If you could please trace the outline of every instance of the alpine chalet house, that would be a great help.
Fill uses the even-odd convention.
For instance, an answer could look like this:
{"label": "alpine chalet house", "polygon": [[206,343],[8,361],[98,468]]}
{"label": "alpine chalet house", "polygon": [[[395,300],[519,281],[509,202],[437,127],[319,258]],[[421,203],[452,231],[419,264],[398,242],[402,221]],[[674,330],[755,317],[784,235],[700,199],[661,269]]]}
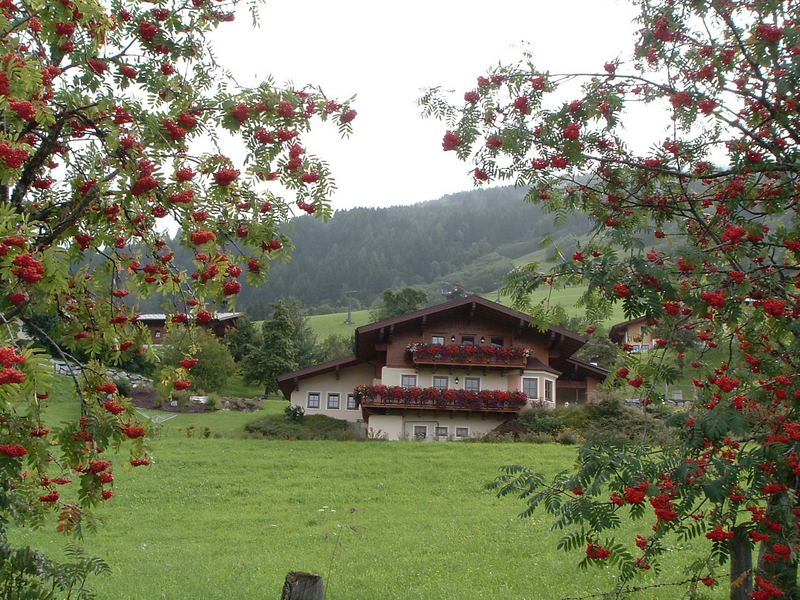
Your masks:
{"label": "alpine chalet house", "polygon": [[[198,323],[203,328],[210,331],[220,339],[236,328],[237,319],[244,313],[238,312],[220,312],[212,314],[213,316],[209,321]],[[162,344],[167,325],[167,316],[163,313],[149,313],[139,315],[137,321],[144,324],[150,331],[153,344]]]}
{"label": "alpine chalet house", "polygon": [[558,403],[592,402],[608,371],[571,357],[586,342],[584,337],[556,326],[540,332],[531,326],[531,317],[480,297],[470,296],[356,328],[354,356],[328,362],[279,376],[278,383],[284,395],[292,404],[302,406],[307,414],[321,414],[364,424],[374,435],[384,435],[389,439],[462,439],[487,433],[528,406],[540,404],[553,407]]}
{"label": "alpine chalet house", "polygon": [[649,328],[645,317],[638,317],[612,326],[609,332],[609,337],[614,343],[624,346],[630,346],[629,350],[635,353],[648,352],[654,348],[653,343],[653,337]]}

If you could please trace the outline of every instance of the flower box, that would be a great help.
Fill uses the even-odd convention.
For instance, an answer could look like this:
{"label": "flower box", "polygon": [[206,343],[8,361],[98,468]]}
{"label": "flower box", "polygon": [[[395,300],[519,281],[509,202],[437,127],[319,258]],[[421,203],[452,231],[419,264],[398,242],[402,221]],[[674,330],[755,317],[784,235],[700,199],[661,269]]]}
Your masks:
{"label": "flower box", "polygon": [[373,386],[362,385],[355,388],[354,395],[363,407],[393,407],[459,410],[470,410],[504,412],[516,412],[526,405],[527,397],[523,392],[497,390],[484,390],[477,392],[460,389],[447,389],[392,386],[377,385]]}

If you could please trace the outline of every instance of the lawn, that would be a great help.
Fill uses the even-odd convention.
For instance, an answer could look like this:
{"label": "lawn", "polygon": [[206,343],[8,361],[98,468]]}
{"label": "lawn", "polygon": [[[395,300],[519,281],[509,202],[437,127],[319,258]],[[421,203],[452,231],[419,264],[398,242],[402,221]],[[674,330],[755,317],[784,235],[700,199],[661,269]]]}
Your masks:
{"label": "lawn", "polygon": [[[202,436],[207,428],[210,435],[215,436],[242,433],[245,424],[255,419],[269,415],[282,414],[287,404],[286,400],[277,398],[267,399],[263,408],[254,412],[226,411],[217,411],[209,413],[177,413],[155,410],[141,411],[142,416],[153,417],[155,423],[162,422],[156,437],[187,437],[191,435]],[[54,387],[46,404],[44,413],[46,421],[53,427],[65,421],[77,419],[80,415],[80,407],[75,398],[72,380],[67,377],[54,377],[53,382]]]}
{"label": "lawn", "polygon": [[[149,468],[125,469],[125,456],[117,457],[115,496],[100,508],[108,523],[82,542],[87,552],[104,557],[114,568],[111,576],[92,579],[91,584],[103,599],[260,599],[278,596],[286,571],[304,570],[324,575],[330,584],[328,600],[475,599],[487,598],[552,599],[598,593],[613,587],[612,570],[576,571],[581,551],[567,555],[555,548],[559,533],[549,532],[546,514],[523,520],[517,517],[523,505],[512,499],[499,499],[483,488],[502,464],[525,463],[549,474],[570,466],[575,448],[555,445],[388,442],[289,442],[185,435],[186,426],[208,427],[217,434],[233,434],[248,420],[260,414],[216,413],[203,415],[180,415],[168,423],[169,433],[153,441],[155,461]],[[60,552],[65,541],[54,534],[52,521],[44,531],[13,531],[13,538]],[[675,545],[664,571],[666,581],[681,579],[683,567],[698,550],[691,545]],[[68,417],[74,404],[54,401],[47,413],[47,421]],[[665,597],[659,589],[634,596],[643,599]],[[270,401],[261,414],[276,413],[282,406]],[[632,545],[634,529],[622,534]],[[654,581],[652,573],[647,573],[642,583]],[[723,598],[722,590],[710,597]]]}
{"label": "lawn", "polygon": [[[495,475],[498,465],[522,461],[550,473],[569,465],[575,449],[564,446],[394,442],[282,442],[248,439],[204,439],[175,437],[156,441],[157,462],[148,469],[117,470],[116,497],[102,508],[109,523],[83,542],[87,551],[105,557],[113,567],[113,575],[91,581],[100,598],[260,599],[278,596],[286,571],[303,570],[325,575],[330,585],[328,600],[506,598],[525,599],[559,598],[600,592],[613,586],[610,570],[596,569],[578,573],[574,566],[581,554],[566,555],[554,547],[560,534],[549,532],[545,515],[523,520],[516,517],[522,505],[513,500],[496,498],[482,486]],[[675,581],[692,548],[676,546],[665,578]],[[15,534],[16,538],[59,548],[61,542],[51,533]],[[640,594],[638,598],[663,598],[662,594]]]}
{"label": "lawn", "polygon": [[[499,499],[483,488],[502,464],[523,463],[550,474],[569,467],[576,448],[556,445],[381,442],[272,441],[237,437],[245,423],[260,416],[281,413],[285,403],[270,399],[263,410],[253,413],[180,414],[165,424],[163,434],[153,440],[154,464],[147,468],[125,469],[125,455],[115,456],[115,496],[98,510],[108,522],[81,542],[88,553],[106,558],[114,570],[110,576],[94,578],[90,584],[101,599],[260,599],[278,596],[285,573],[294,569],[322,574],[330,584],[327,600],[480,599],[556,599],[597,594],[613,588],[613,571],[598,568],[578,572],[575,565],[583,557],[580,550],[567,554],[555,548],[561,533],[549,531],[549,517],[539,512],[531,519],[517,518],[524,505],[512,498]],[[68,378],[59,377],[44,417],[50,426],[77,414]],[[681,580],[684,566],[697,555],[706,540],[696,540],[683,545],[675,543],[666,561],[661,581]],[[53,521],[43,531],[14,530],[11,539],[60,555],[66,541],[55,534]],[[665,598],[663,588],[632,595],[635,600]],[[620,537],[632,545],[634,534],[648,529],[646,522],[637,529],[626,527]],[[656,577],[648,571],[639,584],[655,583]],[[709,598],[724,598],[724,589],[711,591]]]}
{"label": "lawn", "polygon": [[369,323],[372,321],[369,314],[370,310],[352,311],[351,316],[352,324],[344,324],[347,317],[347,312],[335,313],[320,315],[312,315],[308,317],[309,325],[317,335],[320,342],[326,337],[333,334],[338,335],[351,336],[355,328]]}

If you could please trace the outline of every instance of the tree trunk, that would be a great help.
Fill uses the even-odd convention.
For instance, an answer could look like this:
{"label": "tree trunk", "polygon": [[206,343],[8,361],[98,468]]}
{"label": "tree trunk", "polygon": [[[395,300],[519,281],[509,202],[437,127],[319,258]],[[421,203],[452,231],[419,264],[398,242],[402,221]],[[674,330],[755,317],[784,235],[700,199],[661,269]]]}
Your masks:
{"label": "tree trunk", "polygon": [[[769,580],[784,592],[782,599],[791,600],[800,600],[800,590],[797,585],[798,567],[798,562],[767,561],[763,556],[773,550],[773,541],[760,542],[756,574]],[[770,497],[767,506],[767,519],[780,522],[784,520],[787,512],[798,509],[798,504],[791,504],[791,497],[787,494],[780,494]],[[800,485],[795,481],[792,487],[797,494]]]}
{"label": "tree trunk", "polygon": [[324,600],[324,586],[322,577],[317,575],[303,572],[289,572],[286,577],[281,598],[281,600]]}
{"label": "tree trunk", "polygon": [[748,534],[745,528],[737,525],[734,529],[734,537],[730,539],[728,543],[730,552],[730,600],[748,600],[749,595],[752,591],[753,584],[752,561],[752,551]]}

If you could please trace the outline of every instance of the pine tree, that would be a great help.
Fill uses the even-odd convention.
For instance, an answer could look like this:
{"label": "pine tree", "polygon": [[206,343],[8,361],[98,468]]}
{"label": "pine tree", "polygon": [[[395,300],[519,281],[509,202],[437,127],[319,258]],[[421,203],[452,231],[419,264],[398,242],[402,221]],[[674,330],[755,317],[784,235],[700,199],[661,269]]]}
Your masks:
{"label": "pine tree", "polygon": [[289,309],[284,301],[278,301],[272,305],[273,311],[271,317],[262,323],[261,332],[261,345],[253,352],[248,355],[243,362],[242,368],[245,381],[249,383],[259,383],[264,386],[265,394],[275,393],[279,390],[276,379],[277,375],[297,369],[297,352],[293,339],[294,327]]}

